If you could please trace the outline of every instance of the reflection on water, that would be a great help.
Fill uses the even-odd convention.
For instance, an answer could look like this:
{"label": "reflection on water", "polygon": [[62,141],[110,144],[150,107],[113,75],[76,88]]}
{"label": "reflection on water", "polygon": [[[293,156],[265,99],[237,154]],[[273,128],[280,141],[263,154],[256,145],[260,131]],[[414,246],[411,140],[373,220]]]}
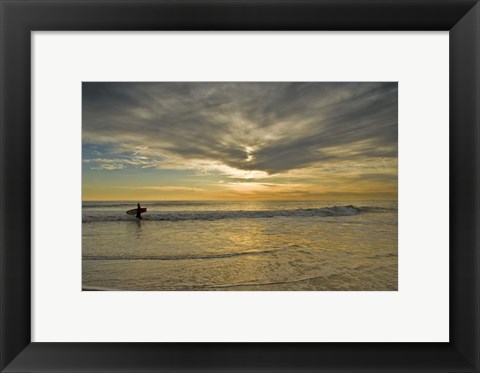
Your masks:
{"label": "reflection on water", "polygon": [[142,223],[140,219],[137,219],[136,221],[136,225],[135,238],[138,240],[142,238],[141,234],[142,232]]}
{"label": "reflection on water", "polygon": [[[396,204],[390,208],[344,216],[295,217],[279,216],[268,218],[246,218],[207,220],[161,221],[136,220],[124,221],[100,221],[83,224],[83,288],[119,289],[124,290],[397,290],[397,217]],[[291,208],[283,202],[277,202],[272,208]],[[211,211],[212,206],[201,205],[202,210]],[[118,214],[122,213],[124,206],[118,206]],[[183,210],[190,211],[186,205],[180,205]],[[259,210],[265,210],[264,202]],[[250,208],[255,205],[249,201]]]}

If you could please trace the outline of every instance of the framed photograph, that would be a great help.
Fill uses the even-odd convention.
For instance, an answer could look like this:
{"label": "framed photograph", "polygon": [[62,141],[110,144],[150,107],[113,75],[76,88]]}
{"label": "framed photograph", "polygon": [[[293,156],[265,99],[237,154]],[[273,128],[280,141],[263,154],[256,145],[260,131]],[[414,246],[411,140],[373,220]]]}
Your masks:
{"label": "framed photograph", "polygon": [[300,2],[202,1],[192,2],[146,1],[1,1],[1,142],[1,372],[80,371],[446,371],[479,372],[479,273],[478,218],[480,5],[475,1],[392,1]]}
{"label": "framed photograph", "polygon": [[398,289],[398,155],[398,82],[82,82],[82,290],[203,291],[389,291]]}

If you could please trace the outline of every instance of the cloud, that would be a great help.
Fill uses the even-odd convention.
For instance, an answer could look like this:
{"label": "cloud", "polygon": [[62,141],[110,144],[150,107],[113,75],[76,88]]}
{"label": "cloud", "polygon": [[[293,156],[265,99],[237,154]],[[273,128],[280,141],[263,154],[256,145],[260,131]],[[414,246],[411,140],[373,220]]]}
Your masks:
{"label": "cloud", "polygon": [[133,189],[140,190],[161,191],[173,191],[192,192],[200,192],[205,190],[201,188],[192,187],[172,186],[138,186],[136,187],[120,187],[120,189]]}
{"label": "cloud", "polygon": [[91,167],[91,169],[96,170],[105,170],[109,171],[120,170],[125,169],[125,165],[117,163],[118,164],[113,163],[115,164],[102,164],[98,166]]}
{"label": "cloud", "polygon": [[94,169],[115,170],[132,167],[165,169],[192,170],[200,175],[217,174],[236,179],[257,180],[303,171],[323,168],[324,174],[330,169],[348,173],[355,167],[359,168],[368,163],[369,168],[392,168],[397,159],[398,91],[397,83],[286,83],[83,83],[83,127],[84,161]]}
{"label": "cloud", "polygon": [[156,167],[158,162],[146,157],[140,156],[138,150],[129,157],[119,158],[91,158],[83,159],[83,163],[91,164],[90,169],[113,170],[124,169],[129,166],[136,166],[144,169],[149,168]]}

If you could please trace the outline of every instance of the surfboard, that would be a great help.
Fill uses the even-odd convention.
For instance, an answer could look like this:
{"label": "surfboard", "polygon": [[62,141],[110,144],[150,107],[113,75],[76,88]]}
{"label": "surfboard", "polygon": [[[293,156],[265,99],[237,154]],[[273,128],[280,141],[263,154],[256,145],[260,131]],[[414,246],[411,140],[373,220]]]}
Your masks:
{"label": "surfboard", "polygon": [[[132,215],[136,215],[138,210],[136,207],[135,209],[133,209],[126,211],[126,214]],[[147,208],[140,208],[140,213],[143,213],[147,211]]]}

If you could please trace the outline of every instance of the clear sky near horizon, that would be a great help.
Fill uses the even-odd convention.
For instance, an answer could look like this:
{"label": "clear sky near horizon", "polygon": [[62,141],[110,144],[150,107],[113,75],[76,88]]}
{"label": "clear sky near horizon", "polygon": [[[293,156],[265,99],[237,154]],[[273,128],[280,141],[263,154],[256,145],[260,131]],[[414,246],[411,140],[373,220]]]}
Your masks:
{"label": "clear sky near horizon", "polygon": [[84,82],[82,86],[82,184],[83,200],[298,200],[397,199],[398,171],[398,86],[396,82],[376,83],[362,82],[350,83],[344,82],[334,83],[318,82],[296,83],[285,82],[251,83],[156,82],[148,83],[126,82],[119,83]]}

